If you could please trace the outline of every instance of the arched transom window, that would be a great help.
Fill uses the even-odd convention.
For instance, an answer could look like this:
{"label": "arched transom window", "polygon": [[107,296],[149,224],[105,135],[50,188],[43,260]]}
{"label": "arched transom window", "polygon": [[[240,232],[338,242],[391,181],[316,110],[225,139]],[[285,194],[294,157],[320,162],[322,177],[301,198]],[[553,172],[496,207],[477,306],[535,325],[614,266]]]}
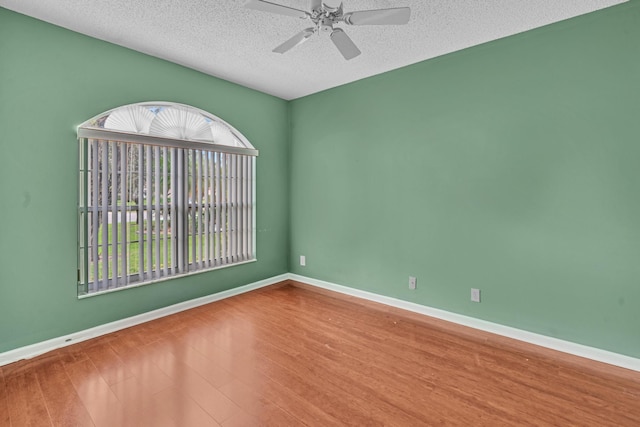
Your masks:
{"label": "arched transom window", "polygon": [[245,137],[232,126],[214,115],[190,106],[163,102],[148,102],[119,107],[92,118],[78,128],[80,162],[79,187],[79,295],[88,295],[157,281],[181,275],[255,261],[255,159],[258,153]]}

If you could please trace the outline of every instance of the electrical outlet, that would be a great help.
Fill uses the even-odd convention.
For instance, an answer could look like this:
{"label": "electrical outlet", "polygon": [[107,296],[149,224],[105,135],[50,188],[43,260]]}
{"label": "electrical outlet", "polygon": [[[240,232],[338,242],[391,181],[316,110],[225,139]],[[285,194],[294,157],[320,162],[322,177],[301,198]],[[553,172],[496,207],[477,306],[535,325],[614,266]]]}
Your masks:
{"label": "electrical outlet", "polygon": [[300,266],[306,266],[306,256],[302,255],[300,257]]}
{"label": "electrical outlet", "polygon": [[409,279],[409,289],[414,290],[416,289],[416,281],[417,283],[416,277],[410,276]]}
{"label": "electrical outlet", "polygon": [[471,301],[474,302],[478,302],[478,304],[481,300],[480,293],[480,289],[471,288]]}

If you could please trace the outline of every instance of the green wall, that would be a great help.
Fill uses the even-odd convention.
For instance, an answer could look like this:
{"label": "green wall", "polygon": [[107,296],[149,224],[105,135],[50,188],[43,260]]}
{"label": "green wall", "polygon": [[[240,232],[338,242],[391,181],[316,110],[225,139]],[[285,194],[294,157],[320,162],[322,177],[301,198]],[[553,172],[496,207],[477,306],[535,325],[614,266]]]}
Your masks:
{"label": "green wall", "polygon": [[[70,333],[172,304],[288,272],[288,105],[285,101],[193,71],[183,67],[75,33],[0,8],[0,352]],[[239,129],[261,153],[257,161],[257,262],[82,300],[76,299],[76,235],[77,149],[75,127],[95,115],[117,106],[138,102],[161,100],[189,104],[215,114]]]}
{"label": "green wall", "polygon": [[[291,193],[291,271],[304,275],[640,358],[640,1],[632,2],[445,56],[293,101],[292,106]],[[482,303],[470,302],[470,287],[482,289]],[[408,291],[408,275],[418,276],[418,290]],[[300,254],[306,255],[306,268],[297,265]]]}

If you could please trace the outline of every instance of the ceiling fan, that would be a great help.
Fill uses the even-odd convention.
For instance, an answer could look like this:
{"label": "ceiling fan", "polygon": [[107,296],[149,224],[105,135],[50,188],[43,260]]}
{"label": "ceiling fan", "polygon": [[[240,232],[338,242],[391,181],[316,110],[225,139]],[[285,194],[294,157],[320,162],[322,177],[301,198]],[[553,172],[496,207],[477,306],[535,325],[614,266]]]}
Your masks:
{"label": "ceiling fan", "polygon": [[344,13],[342,2],[334,0],[311,0],[311,11],[309,12],[261,0],[251,0],[246,3],[246,8],[277,14],[307,19],[314,25],[305,29],[277,47],[272,51],[278,53],[284,53],[308,40],[313,34],[329,33],[331,40],[347,61],[362,53],[348,35],[340,28],[335,28],[336,24],[343,23],[350,25],[400,25],[408,23],[411,11],[409,7],[357,11]]}

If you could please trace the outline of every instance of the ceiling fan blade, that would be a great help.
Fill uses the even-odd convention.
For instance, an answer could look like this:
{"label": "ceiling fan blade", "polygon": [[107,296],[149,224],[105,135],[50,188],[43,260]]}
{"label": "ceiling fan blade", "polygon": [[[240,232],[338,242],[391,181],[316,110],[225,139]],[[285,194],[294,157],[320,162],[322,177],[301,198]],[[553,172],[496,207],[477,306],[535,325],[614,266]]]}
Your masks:
{"label": "ceiling fan blade", "polygon": [[283,54],[284,53],[304,42],[310,37],[314,34],[314,28],[307,28],[294,36],[277,47],[272,51],[274,52]]}
{"label": "ceiling fan blade", "polygon": [[336,28],[331,34],[330,38],[346,60],[349,60],[361,54],[361,52],[358,48],[350,38],[342,29]]}
{"label": "ceiling fan blade", "polygon": [[321,8],[322,4],[322,0],[311,0],[311,5],[310,10],[313,11],[318,10]]}
{"label": "ceiling fan blade", "polygon": [[341,9],[342,7],[342,0],[321,0],[321,2],[325,10],[335,12]]}
{"label": "ceiling fan blade", "polygon": [[398,25],[407,24],[409,20],[411,12],[411,9],[407,7],[397,8],[360,11],[346,13],[343,18],[346,23],[350,25]]}
{"label": "ceiling fan blade", "polygon": [[310,17],[308,13],[304,11],[261,0],[249,0],[245,5],[245,7],[251,9],[271,13],[295,17],[301,18],[305,18]]}

